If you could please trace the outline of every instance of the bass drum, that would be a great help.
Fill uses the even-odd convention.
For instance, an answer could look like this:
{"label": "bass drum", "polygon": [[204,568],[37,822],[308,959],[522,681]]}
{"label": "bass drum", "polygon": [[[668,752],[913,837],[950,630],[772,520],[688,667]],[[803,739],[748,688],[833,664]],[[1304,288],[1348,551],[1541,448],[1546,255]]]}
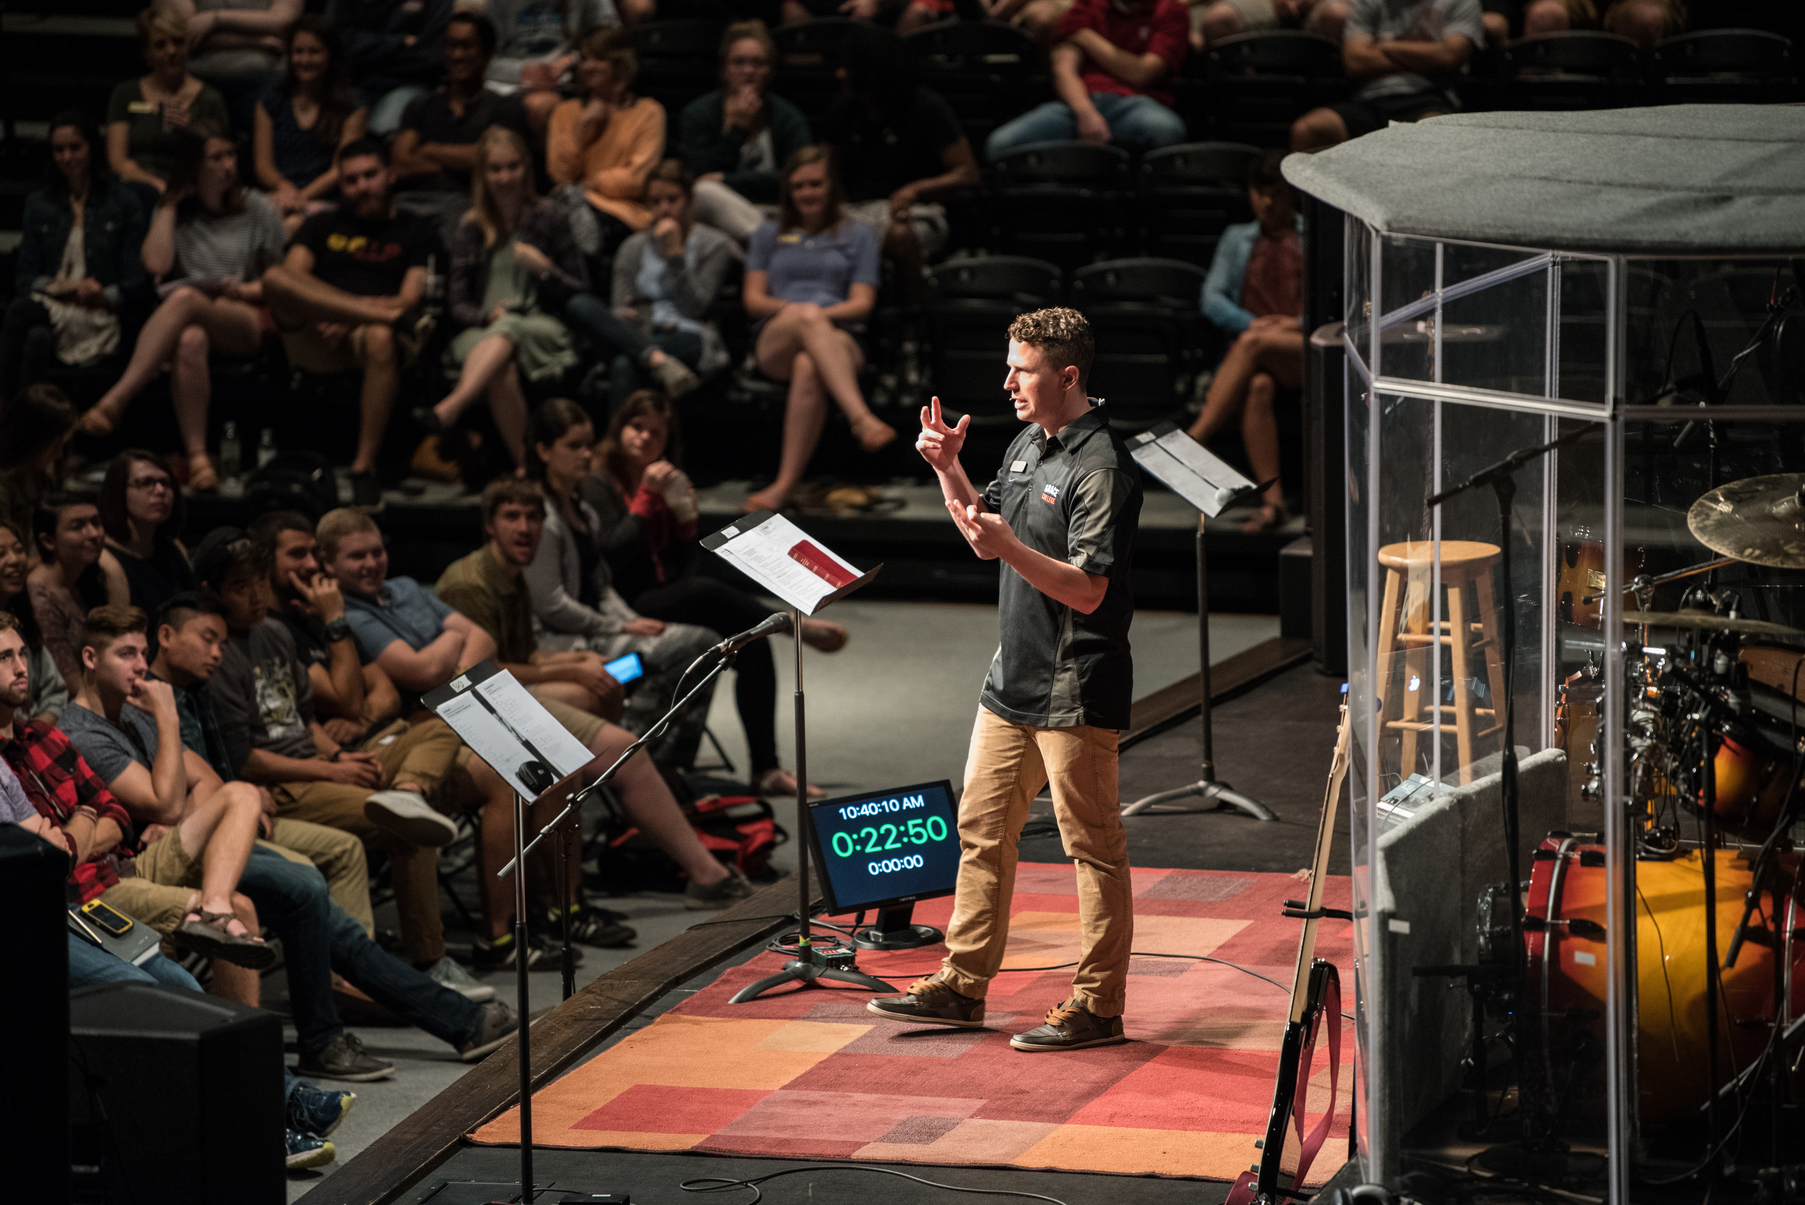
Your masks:
{"label": "bass drum", "polygon": [[[1607,957],[1606,869],[1603,846],[1558,833],[1544,840],[1535,855],[1526,907],[1527,980],[1521,1013],[1530,1023],[1529,1050],[1543,1062],[1542,1074],[1566,1099],[1568,1117],[1602,1121],[1605,1084],[1603,1053]],[[1667,861],[1637,862],[1639,1019],[1638,1086],[1643,1125],[1695,1124],[1708,1093],[1703,860],[1696,849]],[[1719,1009],[1720,1083],[1754,1062],[1768,1041],[1774,994],[1774,950],[1755,930],[1765,913],[1757,913],[1735,966],[1722,974],[1723,1002]],[[1805,1012],[1805,944],[1793,940],[1801,911],[1798,887],[1799,856],[1782,856],[1779,871],[1795,888],[1786,910],[1782,943],[1790,1021]],[[1716,931],[1720,961],[1729,948],[1752,872],[1736,850],[1716,853]]]}

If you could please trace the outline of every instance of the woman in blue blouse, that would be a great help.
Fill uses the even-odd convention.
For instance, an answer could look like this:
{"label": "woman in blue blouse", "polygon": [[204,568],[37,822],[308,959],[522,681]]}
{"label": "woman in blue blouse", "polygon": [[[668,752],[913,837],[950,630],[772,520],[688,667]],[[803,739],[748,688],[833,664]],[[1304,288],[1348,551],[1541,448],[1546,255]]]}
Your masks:
{"label": "woman in blue blouse", "polygon": [[828,147],[816,145],[795,152],[784,167],[777,220],[765,222],[751,237],[743,293],[747,314],[757,323],[756,358],[762,372],[789,383],[780,466],[775,483],[747,498],[744,510],[780,509],[798,485],[823,430],[829,397],[844,412],[862,449],[873,453],[896,438],[896,430],[873,414],[859,390],[857,376],[865,357],[854,334],[873,310],[879,281],[879,244],[871,229],[845,214],[843,194]]}

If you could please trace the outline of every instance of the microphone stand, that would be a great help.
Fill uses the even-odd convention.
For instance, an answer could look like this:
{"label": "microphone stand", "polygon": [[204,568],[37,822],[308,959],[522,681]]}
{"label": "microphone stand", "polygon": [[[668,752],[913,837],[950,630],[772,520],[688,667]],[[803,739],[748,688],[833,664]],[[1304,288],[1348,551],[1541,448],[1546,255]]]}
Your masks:
{"label": "microphone stand", "polygon": [[[1519,978],[1527,967],[1520,877],[1518,767],[1514,735],[1516,614],[1511,575],[1512,506],[1516,489],[1515,470],[1547,453],[1591,433],[1585,426],[1565,436],[1513,453],[1505,459],[1430,497],[1427,504],[1434,508],[1463,493],[1487,484],[1494,490],[1499,514],[1501,559],[1500,572],[1504,611],[1500,628],[1500,651],[1504,666],[1504,699],[1493,703],[1502,710],[1501,791],[1507,874],[1511,899],[1511,957]],[[1527,1070],[1535,1061],[1524,1058],[1521,1009],[1514,1010],[1510,1015],[1511,1046],[1518,1068],[1519,1093],[1529,1090],[1524,1104],[1526,1146],[1546,1141],[1547,1105],[1540,1082],[1532,1084]]]}

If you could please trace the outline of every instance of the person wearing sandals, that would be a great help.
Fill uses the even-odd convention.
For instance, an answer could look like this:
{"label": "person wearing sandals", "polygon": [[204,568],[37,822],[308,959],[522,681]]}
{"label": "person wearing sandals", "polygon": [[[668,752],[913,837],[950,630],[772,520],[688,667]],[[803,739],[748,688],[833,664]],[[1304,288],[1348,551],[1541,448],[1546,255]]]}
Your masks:
{"label": "person wearing sandals", "polygon": [[530,148],[518,133],[498,125],[487,128],[476,144],[471,208],[459,223],[451,246],[450,311],[462,331],[453,338],[448,355],[461,366],[457,384],[436,406],[415,411],[416,419],[433,435],[447,429],[479,398],[486,398],[494,423],[516,466],[524,465],[523,433],[527,415],[522,382],[556,379],[579,362],[568,330],[556,315],[567,298],[588,288],[588,272],[562,208],[536,194]]}
{"label": "person wearing sandals", "polygon": [[1273,403],[1278,387],[1296,388],[1301,382],[1304,356],[1303,307],[1304,264],[1299,237],[1301,222],[1291,190],[1279,171],[1284,151],[1268,150],[1249,172],[1248,194],[1256,220],[1228,227],[1216,249],[1200,298],[1204,315],[1232,341],[1210,382],[1203,409],[1187,431],[1194,440],[1204,444],[1238,413],[1247,456],[1255,482],[1270,482],[1258,514],[1243,527],[1250,533],[1268,531],[1288,520],[1280,474],[1279,438]]}
{"label": "person wearing sandals", "polygon": [[211,391],[209,357],[215,351],[238,356],[253,355],[277,332],[263,301],[262,272],[281,259],[286,239],[280,213],[266,195],[246,187],[239,178],[236,145],[219,126],[196,122],[182,143],[174,172],[153,216],[142,250],[146,269],[164,281],[165,298],[144,325],[124,373],[80,421],[81,430],[98,438],[113,433],[130,402],[169,364],[171,397],[189,465],[189,486],[202,491],[217,488],[219,476],[207,452],[207,415]]}
{"label": "person wearing sandals", "polygon": [[848,217],[831,149],[817,144],[794,153],[784,166],[778,219],[764,223],[752,236],[743,289],[745,310],[755,324],[755,357],[761,372],[789,384],[780,463],[775,482],[745,499],[742,510],[781,509],[800,482],[821,435],[830,398],[843,411],[862,450],[874,453],[896,439],[896,430],[873,414],[859,390],[858,373],[866,359],[855,335],[873,311],[879,282],[879,240],[869,227]]}
{"label": "person wearing sandals", "polygon": [[[262,807],[257,790],[246,783],[220,784],[196,759],[192,768],[184,754],[174,696],[169,684],[145,678],[148,617],[134,606],[103,606],[89,612],[80,640],[82,673],[76,695],[57,725],[142,830],[145,842],[134,860],[138,876],[163,886],[197,888],[201,895],[179,929],[185,939],[262,943],[235,915],[231,900],[258,834]],[[259,971],[275,962],[272,950],[263,957],[240,964]]]}
{"label": "person wearing sandals", "polygon": [[185,506],[178,486],[159,456],[140,448],[119,453],[109,464],[102,484],[99,507],[107,548],[125,576],[132,604],[154,615],[171,596],[198,588],[185,549],[175,534],[185,526]]}
{"label": "person wearing sandals", "polygon": [[665,159],[654,169],[647,183],[647,201],[654,217],[651,228],[628,237],[617,250],[612,269],[611,310],[589,293],[570,301],[566,315],[590,334],[604,355],[611,355],[611,402],[617,406],[632,391],[655,384],[671,397],[681,396],[697,386],[700,377],[727,367],[730,357],[718,328],[707,316],[728,274],[741,257],[729,236],[694,221],[690,172],[676,159]]}
{"label": "person wearing sandals", "polygon": [[[682,432],[674,405],[659,393],[640,390],[615,410],[606,436],[590,453],[588,419],[547,407],[537,437],[549,491],[567,490],[566,481],[575,474],[577,493],[596,516],[595,543],[609,564],[613,584],[636,612],[668,622],[694,624],[729,633],[751,629],[769,614],[769,608],[738,588],[698,572],[695,492],[682,470]],[[747,742],[753,790],[763,797],[794,797],[799,787],[794,774],[780,765],[775,728],[777,682],[770,640],[761,639],[742,648],[735,666],[735,699]],[[802,640],[822,652],[837,652],[849,639],[845,628],[833,621],[805,618]],[[810,783],[811,799],[824,793]]]}

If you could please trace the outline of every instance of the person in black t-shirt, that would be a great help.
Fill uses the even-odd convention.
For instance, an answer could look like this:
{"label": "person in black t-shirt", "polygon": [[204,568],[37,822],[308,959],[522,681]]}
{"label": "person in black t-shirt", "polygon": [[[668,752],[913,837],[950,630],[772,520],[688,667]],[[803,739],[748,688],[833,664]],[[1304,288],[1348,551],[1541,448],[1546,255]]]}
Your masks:
{"label": "person in black t-shirt", "polygon": [[818,123],[821,140],[833,146],[848,199],[847,214],[871,227],[882,240],[884,256],[895,264],[898,283],[910,304],[918,303],[923,285],[921,267],[944,250],[949,233],[945,209],[933,198],[980,181],[980,173],[971,147],[950,105],[936,93],[916,83],[913,60],[894,34],[856,22],[845,37],[842,64],[845,91]]}
{"label": "person in black t-shirt", "polygon": [[478,138],[493,124],[512,129],[530,144],[544,142],[531,131],[523,102],[518,95],[505,96],[485,88],[485,74],[496,45],[497,31],[489,16],[479,11],[463,10],[452,15],[445,34],[445,84],[408,105],[393,144],[393,167],[397,182],[397,205],[402,211],[414,213],[435,224],[448,244],[460,219],[470,208]]}
{"label": "person in black t-shirt", "polygon": [[376,454],[399,386],[399,373],[413,361],[426,334],[424,319],[415,316],[425,289],[428,257],[440,251],[437,235],[422,219],[394,211],[387,149],[379,139],[365,138],[346,144],[338,154],[342,207],[309,219],[297,233],[284,262],[264,272],[265,297],[282,332],[290,364],[301,371],[322,374],[362,371],[361,424],[351,475],[357,505],[373,505],[381,500],[374,473]]}

